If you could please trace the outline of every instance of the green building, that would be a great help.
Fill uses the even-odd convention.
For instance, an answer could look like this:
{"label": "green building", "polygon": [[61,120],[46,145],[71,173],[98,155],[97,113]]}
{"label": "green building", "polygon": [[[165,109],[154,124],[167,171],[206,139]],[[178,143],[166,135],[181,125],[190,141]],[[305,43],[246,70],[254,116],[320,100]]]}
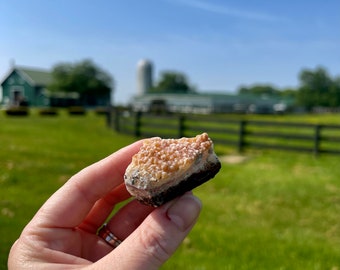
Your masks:
{"label": "green building", "polygon": [[1,83],[2,91],[2,105],[13,106],[17,106],[21,105],[26,104],[33,106],[44,106],[48,105],[49,101],[47,97],[47,91],[46,86],[51,82],[52,78],[50,72],[44,70],[28,68],[20,67],[13,67],[5,77]]}
{"label": "green building", "polygon": [[110,103],[110,90],[104,93],[80,94],[76,92],[52,92],[48,91],[47,87],[52,81],[52,75],[49,71],[40,69],[14,66],[8,73],[1,82],[2,96],[1,105],[10,107],[14,106],[27,105],[35,107],[50,106],[55,107],[83,106],[87,107],[108,106]]}

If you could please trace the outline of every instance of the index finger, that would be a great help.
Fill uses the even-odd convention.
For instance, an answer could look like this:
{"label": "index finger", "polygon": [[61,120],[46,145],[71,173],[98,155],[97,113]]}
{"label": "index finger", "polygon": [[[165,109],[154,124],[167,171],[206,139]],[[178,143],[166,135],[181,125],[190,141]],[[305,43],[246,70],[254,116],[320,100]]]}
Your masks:
{"label": "index finger", "polygon": [[137,153],[142,143],[140,140],[128,146],[123,148],[104,159],[84,169],[75,175],[48,200],[37,213],[35,220],[38,221],[40,226],[47,227],[76,227],[81,223],[93,206],[95,202],[107,194],[113,189],[118,186],[123,182],[123,178],[126,168],[131,161],[133,155]]}

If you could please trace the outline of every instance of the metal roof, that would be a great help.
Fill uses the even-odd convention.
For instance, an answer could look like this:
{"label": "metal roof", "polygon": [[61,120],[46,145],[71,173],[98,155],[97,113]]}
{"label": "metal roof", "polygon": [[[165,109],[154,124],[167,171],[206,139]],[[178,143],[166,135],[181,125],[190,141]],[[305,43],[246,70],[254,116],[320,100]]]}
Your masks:
{"label": "metal roof", "polygon": [[264,104],[269,103],[277,103],[285,99],[281,97],[277,96],[261,96],[249,94],[241,94],[233,93],[235,94],[227,93],[206,92],[184,93],[173,93],[169,92],[167,93],[147,93],[143,95],[138,95],[133,97],[133,101],[147,101],[155,99],[161,99],[163,98],[169,100],[192,100],[192,101],[196,100],[200,100],[204,99],[207,102],[220,102],[235,103],[235,102],[259,104],[260,103]]}
{"label": "metal roof", "polygon": [[52,76],[51,73],[45,70],[31,68],[21,67],[15,67],[15,70],[27,79],[32,85],[39,86],[45,86],[49,84],[52,80]]}

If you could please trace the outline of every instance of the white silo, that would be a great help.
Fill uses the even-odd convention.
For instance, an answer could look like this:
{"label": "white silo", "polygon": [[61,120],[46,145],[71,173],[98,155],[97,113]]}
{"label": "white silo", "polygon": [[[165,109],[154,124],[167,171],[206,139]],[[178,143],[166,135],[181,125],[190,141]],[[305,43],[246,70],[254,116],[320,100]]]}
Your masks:
{"label": "white silo", "polygon": [[152,62],[148,60],[143,59],[138,62],[137,67],[137,93],[138,95],[142,95],[148,92],[149,90],[153,85],[153,77],[152,79],[153,73],[153,67]]}

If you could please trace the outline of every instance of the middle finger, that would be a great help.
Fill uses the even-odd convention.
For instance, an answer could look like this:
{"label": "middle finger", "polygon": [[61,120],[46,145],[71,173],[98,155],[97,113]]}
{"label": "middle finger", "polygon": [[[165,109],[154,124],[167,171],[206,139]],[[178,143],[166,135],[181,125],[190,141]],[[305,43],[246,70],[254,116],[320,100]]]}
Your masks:
{"label": "middle finger", "polygon": [[112,233],[119,239],[122,241],[130,235],[143,221],[155,208],[151,206],[147,206],[142,204],[136,200],[133,200],[124,206],[111,218],[107,224],[107,226]]}
{"label": "middle finger", "polygon": [[124,184],[121,184],[104,197],[97,201],[87,216],[83,221],[78,227],[83,230],[91,233],[95,233],[98,229],[105,221],[108,217],[117,203],[119,203],[127,199],[131,196],[126,189]]}

